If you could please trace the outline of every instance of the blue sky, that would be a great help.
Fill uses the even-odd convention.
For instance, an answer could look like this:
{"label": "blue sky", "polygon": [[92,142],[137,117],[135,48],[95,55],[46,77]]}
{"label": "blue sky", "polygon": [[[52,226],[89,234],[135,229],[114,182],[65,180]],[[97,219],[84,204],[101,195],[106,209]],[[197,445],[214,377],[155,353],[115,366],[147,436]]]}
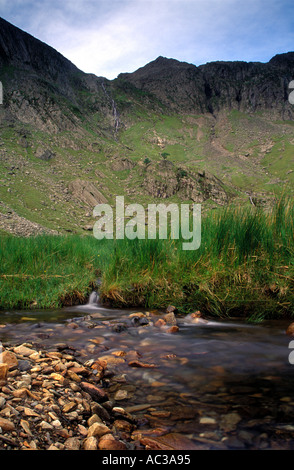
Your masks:
{"label": "blue sky", "polygon": [[266,62],[276,54],[294,50],[294,1],[283,0],[50,0],[0,0],[0,16],[58,50],[83,71],[113,79],[121,72],[131,72],[162,55],[198,65],[217,60],[238,60]]}

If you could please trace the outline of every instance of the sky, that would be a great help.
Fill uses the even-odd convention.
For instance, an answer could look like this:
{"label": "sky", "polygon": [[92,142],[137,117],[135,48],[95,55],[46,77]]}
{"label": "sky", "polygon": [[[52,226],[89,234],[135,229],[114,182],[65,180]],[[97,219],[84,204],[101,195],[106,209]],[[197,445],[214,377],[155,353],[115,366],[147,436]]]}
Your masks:
{"label": "sky", "polygon": [[234,60],[267,62],[276,54],[294,50],[294,0],[289,0],[0,0],[0,16],[20,28],[53,47],[85,72],[112,79],[122,72],[132,72],[161,56],[199,65],[218,60]]}

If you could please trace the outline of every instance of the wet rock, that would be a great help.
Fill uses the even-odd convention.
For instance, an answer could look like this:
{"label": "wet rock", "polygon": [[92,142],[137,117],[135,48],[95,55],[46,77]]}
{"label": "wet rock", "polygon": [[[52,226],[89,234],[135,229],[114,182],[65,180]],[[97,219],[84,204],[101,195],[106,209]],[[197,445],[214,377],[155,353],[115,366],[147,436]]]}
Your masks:
{"label": "wet rock", "polygon": [[75,382],[80,383],[82,380],[80,376],[79,378],[79,375],[74,372],[70,370],[69,371],[68,369],[67,374],[71,380],[73,380]]}
{"label": "wet rock", "polygon": [[107,400],[107,395],[105,391],[101,388],[90,383],[85,382],[81,382],[81,384],[80,384],[83,390],[90,395],[93,399],[93,400],[98,401],[98,402]]}
{"label": "wet rock", "polygon": [[294,336],[294,322],[292,322],[288,327],[286,330],[286,334],[290,336]]}
{"label": "wet rock", "polygon": [[166,321],[164,319],[160,318],[155,322],[155,326],[161,328],[166,326]]}
{"label": "wet rock", "polygon": [[[4,441],[5,446],[9,448],[59,450],[96,450],[102,438],[100,448],[118,450],[123,450],[127,448],[124,439],[130,440],[130,432],[135,426],[135,421],[131,414],[121,408],[113,408],[113,403],[109,401],[104,386],[105,382],[98,383],[93,369],[91,369],[92,361],[87,365],[77,362],[61,348],[65,352],[51,351],[39,351],[35,355],[31,346],[25,343],[21,347],[7,348],[11,352],[19,357],[25,356],[14,352],[14,349],[27,355],[25,360],[30,364],[29,370],[25,374],[19,370],[19,361],[16,369],[9,372],[8,381],[0,384],[0,423],[1,431],[0,447]],[[78,377],[87,377],[87,381],[75,382],[68,373],[71,368]],[[10,433],[18,438],[16,442],[10,437]],[[119,440],[112,433],[119,432],[120,436]],[[118,357],[112,355],[113,359],[121,359],[119,353]],[[110,424],[116,421],[117,428]],[[104,401],[102,406],[98,401]]]}
{"label": "wet rock", "polygon": [[111,329],[113,332],[120,333],[126,330],[127,329],[127,325],[122,323],[118,323],[116,324],[111,326]]}
{"label": "wet rock", "polygon": [[199,421],[200,424],[216,424],[216,422],[215,418],[209,417],[201,417]]}
{"label": "wet rock", "polygon": [[141,444],[145,445],[147,450],[197,450],[198,446],[194,442],[182,435],[177,433],[172,433],[157,437],[147,437],[145,436],[140,439]]}
{"label": "wet rock", "polygon": [[12,393],[12,395],[16,398],[22,398],[26,396],[28,391],[26,388],[19,388],[21,389],[14,390]]}
{"label": "wet rock", "polygon": [[172,326],[165,331],[168,333],[169,333],[173,334],[178,332],[179,331],[179,327],[176,325],[174,325]]}
{"label": "wet rock", "polygon": [[140,361],[136,360],[135,361],[131,361],[127,364],[131,367],[142,368],[155,368],[158,367],[154,364],[144,363]]}
{"label": "wet rock", "polygon": [[83,445],[83,449],[86,450],[97,450],[98,448],[98,442],[96,437],[94,436],[90,436],[89,438],[88,436]]}
{"label": "wet rock", "polygon": [[241,450],[246,448],[245,444],[235,436],[229,436],[225,441],[226,446],[227,446],[231,449],[237,449]]}
{"label": "wet rock", "polygon": [[114,421],[113,425],[116,430],[122,432],[129,433],[129,434],[131,433],[133,429],[133,425],[129,422],[125,420],[118,420],[118,419]]}
{"label": "wet rock", "polygon": [[[104,355],[99,358],[99,363],[101,367],[106,366],[104,367],[111,365],[116,365],[123,364],[125,361],[126,360],[122,357],[117,357],[113,355]],[[104,365],[103,363],[104,361]]]}
{"label": "wet rock", "polygon": [[123,408],[119,407],[113,407],[112,411],[114,416],[114,417],[124,419],[132,423],[134,423],[135,420],[133,416]]}
{"label": "wet rock", "polygon": [[176,307],[172,305],[169,305],[166,310],[166,313],[172,313],[170,312],[176,313],[178,311]]}
{"label": "wet rock", "polygon": [[0,381],[1,381],[5,382],[7,379],[8,369],[9,371],[8,365],[4,363],[0,363]]}
{"label": "wet rock", "polygon": [[124,400],[128,398],[128,394],[127,390],[118,390],[115,395],[114,398],[117,401]]}
{"label": "wet rock", "polygon": [[18,364],[18,360],[16,356],[13,352],[5,350],[2,353],[2,363],[6,363],[8,365],[8,369],[11,370],[17,368]]}
{"label": "wet rock", "polygon": [[18,366],[19,370],[25,372],[25,371],[29,371],[30,370],[32,366],[30,362],[28,360],[24,360],[20,359],[18,362]]}
{"label": "wet rock", "polygon": [[90,427],[88,431],[87,437],[92,437],[92,436],[100,438],[101,437],[106,434],[108,434],[111,432],[107,425],[102,424],[104,423],[100,423],[94,422]]}
{"label": "wet rock", "polygon": [[23,429],[27,435],[31,436],[33,435],[31,431],[29,422],[27,420],[21,419],[20,422],[20,424]]}
{"label": "wet rock", "polygon": [[72,401],[67,404],[66,403],[62,409],[63,414],[64,413],[68,413],[76,409],[77,405],[77,403]]}
{"label": "wet rock", "polygon": [[220,426],[225,432],[229,432],[235,430],[237,425],[241,420],[241,418],[238,413],[234,412],[233,412],[222,416],[222,418],[220,422]]}
{"label": "wet rock", "polygon": [[18,354],[16,355],[26,356],[30,356],[35,353],[36,354],[38,354],[37,351],[34,350],[27,346],[25,345],[27,344],[23,344],[19,346],[18,346],[13,349],[14,353]]}
{"label": "wet rock", "polygon": [[150,324],[148,318],[144,317],[133,316],[131,320],[132,327],[133,326],[142,326]]}
{"label": "wet rock", "polygon": [[68,329],[69,328],[74,329],[80,328],[79,327],[78,323],[74,322],[71,322],[67,324]]}
{"label": "wet rock", "polygon": [[10,432],[15,430],[15,424],[11,421],[7,419],[0,417],[0,428],[5,432]]}
{"label": "wet rock", "polygon": [[251,445],[255,436],[254,433],[249,432],[245,430],[240,430],[242,431],[238,432],[238,438],[246,444],[249,445]]}
{"label": "wet rock", "polygon": [[88,419],[87,423],[89,427],[93,425],[95,423],[102,423],[102,421],[100,417],[96,414],[94,414]]}
{"label": "wet rock", "polygon": [[66,440],[64,445],[66,450],[76,451],[80,449],[81,444],[79,439],[75,437],[71,437],[73,438],[69,438]]}
{"label": "wet rock", "polygon": [[94,403],[93,406],[91,406],[92,413],[95,414],[101,419],[106,422],[109,422],[111,418],[109,412],[101,405],[97,403]]}
{"label": "wet rock", "polygon": [[5,398],[0,396],[0,410],[3,408],[6,402]]}
{"label": "wet rock", "polygon": [[195,324],[199,324],[199,325],[208,323],[208,320],[207,320],[202,317],[202,313],[200,311],[196,311],[186,317],[186,319],[190,321],[191,323]]}
{"label": "wet rock", "polygon": [[100,440],[99,438],[99,442],[98,446],[99,450],[108,450],[113,451],[126,450],[127,448],[126,444],[119,440],[115,439],[113,435],[111,434],[105,434]]}
{"label": "wet rock", "polygon": [[137,313],[133,313],[129,315],[129,318],[143,318],[147,316],[142,312],[135,312]]}
{"label": "wet rock", "polygon": [[174,311],[170,311],[172,312],[166,314],[163,318],[168,325],[172,325],[173,326],[177,325],[177,321],[175,316]]}

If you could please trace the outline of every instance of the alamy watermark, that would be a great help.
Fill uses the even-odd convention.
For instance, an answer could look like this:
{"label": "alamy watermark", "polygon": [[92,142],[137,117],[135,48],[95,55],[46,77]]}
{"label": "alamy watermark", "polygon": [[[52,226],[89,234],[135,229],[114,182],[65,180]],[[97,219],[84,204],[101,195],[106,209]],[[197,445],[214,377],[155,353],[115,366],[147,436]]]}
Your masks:
{"label": "alamy watermark", "polygon": [[291,90],[292,90],[289,95],[288,100],[290,104],[294,105],[294,84],[294,80],[293,80],[289,83],[288,88]]}
{"label": "alamy watermark", "polygon": [[291,365],[294,365],[294,340],[293,340],[291,341],[290,342],[288,348],[291,349],[293,350],[289,353],[288,360]]}
{"label": "alamy watermark", "polygon": [[4,104],[3,103],[3,86],[1,80],[0,82],[0,105]]}
{"label": "alamy watermark", "polygon": [[148,238],[149,239],[183,239],[182,246],[182,250],[195,250],[199,248],[201,243],[201,204],[192,204],[191,209],[189,204],[182,204],[170,203],[169,205],[161,204],[148,204],[147,213],[141,204],[130,204],[125,207],[124,196],[116,196],[115,215],[112,207],[108,204],[98,204],[94,209],[93,216],[100,219],[94,224],[93,231],[94,237],[99,240],[106,239],[122,239],[127,238],[131,240]]}

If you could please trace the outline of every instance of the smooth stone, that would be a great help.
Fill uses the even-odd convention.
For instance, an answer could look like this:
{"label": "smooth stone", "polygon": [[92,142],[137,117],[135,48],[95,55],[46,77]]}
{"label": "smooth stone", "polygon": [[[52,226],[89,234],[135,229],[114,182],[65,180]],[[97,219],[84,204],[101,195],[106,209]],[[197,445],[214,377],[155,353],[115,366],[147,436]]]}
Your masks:
{"label": "smooth stone", "polygon": [[7,379],[7,376],[9,368],[7,364],[5,363],[0,363],[0,381],[4,381],[4,383]]}
{"label": "smooth stone", "polygon": [[81,445],[81,443],[79,439],[75,437],[71,437],[66,440],[64,445],[66,450],[70,450],[74,451],[75,450],[79,450]]}
{"label": "smooth stone", "polygon": [[89,436],[85,441],[83,445],[83,449],[86,450],[97,450],[98,448],[98,442],[95,436]]}
{"label": "smooth stone", "polygon": [[115,439],[112,434],[106,434],[99,439],[99,442],[98,446],[99,450],[103,450],[110,451],[117,450],[117,451],[121,450],[125,450],[127,449],[126,445],[122,442]]}
{"label": "smooth stone", "polygon": [[93,400],[98,401],[102,401],[107,400],[107,395],[105,391],[101,388],[89,383],[85,382],[81,382],[81,384],[80,384],[83,390],[91,396]]}
{"label": "smooth stone", "polygon": [[105,425],[102,423],[94,422],[89,428],[88,432],[87,437],[95,436],[96,437],[101,437],[106,434],[110,433],[110,429]]}
{"label": "smooth stone", "polygon": [[236,429],[236,425],[241,421],[241,418],[237,413],[233,412],[226,415],[223,415],[221,420],[220,423],[220,428],[227,432],[232,431]]}
{"label": "smooth stone", "polygon": [[1,410],[4,406],[6,402],[6,399],[4,397],[0,397],[0,408]]}
{"label": "smooth stone", "polygon": [[200,421],[199,419],[200,424],[216,424],[216,420],[214,418],[210,417],[202,417],[201,419],[200,417]]}
{"label": "smooth stone", "polygon": [[3,418],[0,417],[0,428],[5,432],[10,432],[15,430],[15,426],[13,422],[7,419]]}
{"label": "smooth stone", "polygon": [[2,363],[6,363],[8,366],[9,370],[11,370],[17,367],[18,365],[18,360],[16,356],[13,352],[5,350],[2,353]]}
{"label": "smooth stone", "polygon": [[128,392],[125,390],[118,390],[115,395],[114,398],[117,401],[124,400],[128,398]]}
{"label": "smooth stone", "polygon": [[18,346],[13,349],[13,351],[17,354],[24,356],[32,356],[30,355],[37,353],[38,355],[37,351],[34,350],[28,347],[23,344],[23,345]]}
{"label": "smooth stone", "polygon": [[100,417],[96,414],[92,415],[88,420],[87,423],[90,428],[94,423],[102,423],[102,421]]}
{"label": "smooth stone", "polygon": [[18,369],[23,372],[30,370],[32,367],[31,363],[27,360],[19,360],[18,363]]}
{"label": "smooth stone", "polygon": [[176,433],[171,433],[158,437],[153,437],[149,436],[149,437],[145,436],[140,439],[140,442],[144,445],[148,445],[149,449],[152,450],[197,450],[198,448],[194,442],[188,438],[180,434]]}

